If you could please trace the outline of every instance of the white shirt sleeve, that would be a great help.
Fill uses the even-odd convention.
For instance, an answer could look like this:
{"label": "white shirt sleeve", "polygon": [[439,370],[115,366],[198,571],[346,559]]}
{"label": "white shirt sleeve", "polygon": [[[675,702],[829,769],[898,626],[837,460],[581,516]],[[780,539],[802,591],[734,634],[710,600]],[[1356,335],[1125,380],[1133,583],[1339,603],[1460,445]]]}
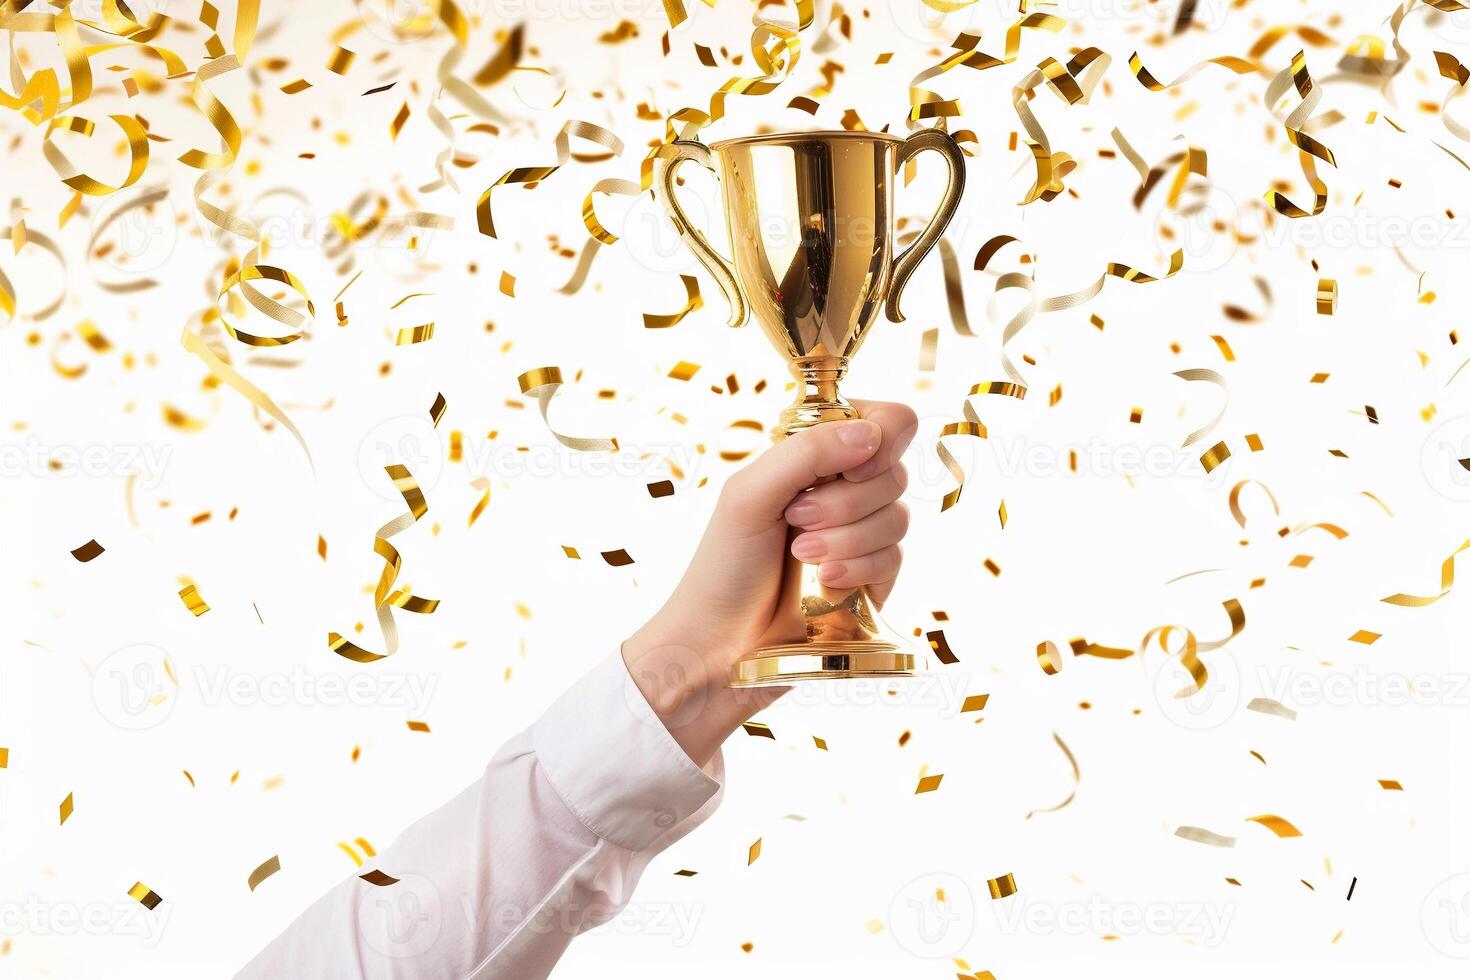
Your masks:
{"label": "white shirt sleeve", "polygon": [[670,735],[630,677],[620,654],[614,654],[562,695],[533,726],[507,742],[489,763],[483,776],[444,806],[410,826],[378,859],[378,868],[399,881],[379,886],[355,876],[343,881],[312,905],[237,975],[244,980],[308,977],[336,980],[391,977],[397,980],[533,980],[547,976],[574,935],[608,921],[628,903],[634,886],[651,858],[707,818],[719,803],[724,766],[718,753],[704,771],[695,765]]}

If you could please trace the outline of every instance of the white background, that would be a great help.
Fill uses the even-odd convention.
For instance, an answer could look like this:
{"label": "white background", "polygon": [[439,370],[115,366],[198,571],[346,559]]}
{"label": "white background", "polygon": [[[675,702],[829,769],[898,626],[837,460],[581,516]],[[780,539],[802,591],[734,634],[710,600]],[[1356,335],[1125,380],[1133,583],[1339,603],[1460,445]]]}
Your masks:
{"label": "white background", "polygon": [[[1384,605],[1385,594],[1435,594],[1442,560],[1470,534],[1470,377],[1462,374],[1470,175],[1430,140],[1467,155],[1430,107],[1446,94],[1431,51],[1470,53],[1470,25],[1411,12],[1401,38],[1414,57],[1386,94],[1350,80],[1327,84],[1330,206],[1321,218],[1266,224],[1258,199],[1276,182],[1308,201],[1294,152],[1260,100],[1268,78],[1211,68],[1169,94],[1146,92],[1125,68],[1133,49],[1165,81],[1204,57],[1242,53],[1275,19],[1312,24],[1336,40],[1307,54],[1319,81],[1358,33],[1387,34],[1388,4],[1200,5],[1199,28],[1168,40],[1174,5],[1067,1],[1061,35],[1027,32],[1015,65],[935,79],[981,142],[950,240],[959,256],[974,339],[950,328],[937,254],[909,286],[906,324],[877,323],[844,389],[851,395],[910,401],[925,421],[910,461],[914,518],[903,577],[885,613],[899,631],[943,627],[960,662],[893,696],[852,689],[805,691],[765,715],[777,739],[734,737],[723,809],[653,865],[623,918],[572,945],[557,976],[953,977],[954,955],[1005,980],[1078,976],[1462,975],[1470,947],[1470,858],[1464,846],[1467,682],[1465,585],[1426,609]],[[358,21],[341,3],[267,3],[252,65],[213,84],[248,132],[236,172],[212,198],[272,229],[272,259],[304,280],[318,311],[307,341],[261,354],[227,340],[220,347],[295,418],[315,461],[229,390],[204,390],[202,365],[177,342],[183,324],[212,300],[221,260],[242,248],[200,221],[179,154],[216,138],[181,98],[186,82],[128,101],[106,64],[145,64],[132,52],[98,55],[95,116],[137,110],[164,136],[142,185],[170,187],[167,205],[114,225],[117,249],[88,265],[90,229],[135,191],[96,203],[56,231],[67,192],[41,157],[41,133],[12,113],[0,120],[0,187],[68,256],[65,307],[41,323],[26,318],[63,287],[55,261],[33,247],[0,260],[19,292],[21,316],[0,331],[4,440],[0,744],[11,752],[0,778],[0,974],[18,977],[215,977],[229,974],[354,865],[338,842],[387,845],[400,829],[474,779],[492,752],[649,615],[676,580],[727,475],[719,450],[757,448],[735,419],[773,420],[788,397],[781,364],[754,326],[730,331],[714,283],[698,271],[706,305],[672,330],[645,331],[640,313],[677,310],[692,263],[647,199],[599,198],[599,214],[625,241],[601,251],[580,294],[557,294],[574,264],[548,247],[581,248],[580,202],[594,179],[630,176],[663,123],[635,118],[639,101],[669,113],[749,70],[749,5],[694,5],[664,58],[662,5],[634,0],[518,0],[478,4],[466,73],[491,54],[496,27],[526,21],[529,64],[561,69],[568,95],[552,109],[559,82],[526,72],[486,93],[517,124],[460,140],[481,162],[452,170],[462,190],[418,194],[445,142],[425,116],[447,35],[404,41],[377,25],[346,36],[358,59],[346,79],[324,72],[332,30]],[[908,80],[969,29],[998,54],[1014,6],[985,0],[942,20],[912,0],[852,9],[853,39],[821,54],[806,44],[795,76],[770,96],[732,99],[708,140],[770,128],[836,127],[845,108],[902,132]],[[1036,319],[1009,347],[1032,388],[1027,400],[977,399],[990,439],[949,439],[969,478],[960,504],[938,512],[951,483],[932,446],[973,382],[999,379],[999,333],[1017,293],[986,318],[994,278],[969,268],[982,242],[1008,232],[1035,254],[1040,296],[1082,289],[1112,260],[1161,274],[1177,241],[1159,233],[1169,177],[1135,210],[1136,173],[1109,149],[1114,125],[1153,163],[1191,143],[1209,151],[1208,207],[1187,228],[1186,272],[1156,285],[1111,281],[1089,305]],[[1070,107],[1043,89],[1032,103],[1053,144],[1079,161],[1067,195],[1021,208],[1031,154],[1009,148],[1012,85],[1038,60],[1090,44],[1114,57],[1091,103]],[[428,517],[397,539],[409,588],[443,602],[434,616],[397,616],[404,643],[394,658],[360,667],[328,651],[333,629],[379,649],[371,608],[373,530],[402,510],[381,468],[405,462],[427,492]],[[1248,618],[1240,637],[1205,658],[1212,681],[1193,699],[1158,647],[1124,662],[1071,657],[1049,678],[1033,658],[1040,640],[1129,646],[1163,623],[1222,637],[1232,596]],[[402,242],[363,241],[346,272],[320,248],[332,217],[366,189],[456,219],[410,255]],[[554,162],[552,136],[571,117],[611,127],[628,145],[617,161],[572,163],[534,189],[496,190],[497,240],[476,234],[473,202],[506,168]],[[568,376],[551,418],[561,432],[620,438],[614,461],[561,450],[515,386],[521,372],[554,363]],[[96,137],[58,136],[79,166],[114,182],[124,165],[102,120]],[[815,120],[783,105],[817,83],[825,57],[846,66]],[[1222,407],[1220,389],[1171,376],[1193,366],[1223,372],[1229,410],[1202,445],[1179,446]],[[920,218],[940,193],[928,160],[898,210]],[[28,69],[60,63],[49,36],[23,35]],[[1174,838],[1182,824],[1238,838],[1231,850]],[[96,285],[145,272],[161,286],[120,296]],[[1071,746],[1082,772],[1074,803],[1050,813],[1074,786],[1053,732]],[[1337,315],[1315,313],[1318,275],[1339,281]],[[195,27],[163,36],[196,64],[205,32]],[[714,182],[691,174],[686,198],[714,216]],[[344,297],[351,325],[337,327],[330,299],[358,268],[368,270]],[[940,328],[937,369],[919,371],[920,332]],[[396,348],[395,330],[433,319],[431,342]],[[1206,477],[1197,454],[1220,438],[1234,457]],[[97,355],[74,336],[88,317],[115,347]],[[1303,835],[1283,840],[1245,818],[1273,812]],[[212,609],[195,619],[177,597],[186,575]],[[1244,529],[1226,507],[1231,486],[1246,478],[1268,485],[1243,491]],[[1273,696],[1299,713],[1294,723],[1244,708]],[[673,458],[684,471],[672,498],[649,498]],[[140,879],[165,899],[149,914],[126,896]],[[278,853],[283,870],[251,893],[249,871]],[[190,25],[193,3],[135,3]],[[1008,872],[1020,892],[992,903],[984,882]],[[1275,73],[1301,44],[1291,36],[1262,56]],[[492,502],[471,528],[477,476],[490,478]],[[596,41],[626,17],[640,34],[614,47]],[[206,423],[194,432],[165,424],[165,404]],[[744,60],[700,66],[695,41]],[[88,565],[68,553],[92,537],[108,550]],[[1349,536],[1276,532],[1326,520]],[[945,774],[937,793],[914,795],[920,772]],[[1254,323],[1227,319],[1225,303],[1267,312]],[[68,381],[51,368],[52,351],[87,373]],[[679,359],[702,365],[690,383],[666,377]],[[615,570],[597,556],[621,547],[637,562]],[[388,124],[406,100],[413,114],[395,142]],[[437,392],[449,405],[437,431],[425,418]],[[450,430],[463,432],[464,460],[446,461]],[[514,300],[496,290],[502,269],[519,276]],[[957,713],[974,693],[991,695],[982,714]],[[278,88],[300,76],[316,86],[293,97]],[[77,810],[59,827],[56,807],[71,792]],[[1383,634],[1371,647],[1347,641],[1360,628]]]}

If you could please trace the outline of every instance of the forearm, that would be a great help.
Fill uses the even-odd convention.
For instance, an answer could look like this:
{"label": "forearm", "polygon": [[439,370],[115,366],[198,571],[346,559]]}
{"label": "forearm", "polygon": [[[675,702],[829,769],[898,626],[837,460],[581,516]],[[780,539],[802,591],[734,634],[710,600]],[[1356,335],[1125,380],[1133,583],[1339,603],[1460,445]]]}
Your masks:
{"label": "forearm", "polygon": [[506,980],[530,980],[547,975],[573,936],[606,920],[628,901],[634,884],[651,857],[699,823],[718,802],[719,758],[701,772],[675,744],[629,678],[619,658],[604,663],[560,698],[537,724],[505,745],[487,767],[482,778],[444,806],[411,826],[377,860],[378,869],[398,881],[377,885],[355,877],[340,883],[312,906],[239,974],[249,980],[286,976]]}

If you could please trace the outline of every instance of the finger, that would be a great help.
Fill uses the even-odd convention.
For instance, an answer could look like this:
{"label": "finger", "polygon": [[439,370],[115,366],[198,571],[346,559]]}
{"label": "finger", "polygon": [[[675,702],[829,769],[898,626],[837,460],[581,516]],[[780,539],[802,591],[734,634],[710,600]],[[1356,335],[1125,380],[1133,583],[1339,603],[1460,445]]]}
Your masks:
{"label": "finger", "polygon": [[895,577],[901,562],[901,550],[899,545],[891,545],[879,551],[859,557],[824,563],[820,566],[819,577],[822,584],[835,589],[854,588],[871,583],[885,582]]}
{"label": "finger", "polygon": [[866,480],[891,467],[905,451],[917,430],[918,421],[915,411],[905,404],[889,402],[869,401],[855,401],[855,405],[863,418],[877,423],[882,431],[882,444],[878,452],[868,461],[843,473],[846,479],[855,482]]}
{"label": "finger", "polygon": [[729,480],[721,497],[721,509],[748,523],[766,524],[782,521],[785,510],[795,496],[825,477],[835,475],[860,465],[872,457],[880,448],[884,432],[876,422],[859,419],[818,424],[801,430],[778,443]]}
{"label": "finger", "polygon": [[904,504],[895,502],[854,523],[826,529],[801,533],[794,538],[790,546],[793,556],[808,564],[815,564],[860,557],[879,551],[901,541],[909,526],[909,514]]}
{"label": "finger", "polygon": [[897,463],[877,477],[857,483],[844,480],[833,481],[802,494],[786,509],[785,518],[789,524],[807,531],[853,523],[877,511],[899,499],[907,485],[907,472],[902,463]]}
{"label": "finger", "polygon": [[893,590],[896,580],[896,576],[883,582],[868,584],[867,592],[875,607],[880,610]]}

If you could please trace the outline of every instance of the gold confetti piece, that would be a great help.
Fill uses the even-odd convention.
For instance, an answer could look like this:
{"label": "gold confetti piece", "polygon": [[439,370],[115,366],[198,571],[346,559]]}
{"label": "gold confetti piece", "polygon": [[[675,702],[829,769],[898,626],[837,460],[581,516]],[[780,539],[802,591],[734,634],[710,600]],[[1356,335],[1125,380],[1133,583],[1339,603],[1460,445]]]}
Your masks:
{"label": "gold confetti piece", "polygon": [[60,805],[59,810],[60,824],[63,826],[74,811],[74,794],[69,793]]}
{"label": "gold confetti piece", "polygon": [[695,877],[699,872],[686,869],[682,869],[673,873],[677,876],[686,877]]}
{"label": "gold confetti piece", "polygon": [[964,713],[983,710],[988,702],[989,694],[968,695],[963,702],[960,711]]}
{"label": "gold confetti piece", "polygon": [[435,398],[429,410],[429,415],[433,425],[436,429],[447,408],[447,403],[442,393],[436,393]]}
{"label": "gold confetti piece", "polygon": [[1246,818],[1249,822],[1256,822],[1268,828],[1280,838],[1297,837],[1301,836],[1301,832],[1287,820],[1279,816],[1271,814],[1265,814]]}
{"label": "gold confetti piece", "polygon": [[317,549],[317,553],[322,560],[326,560],[328,547],[326,540],[320,533],[318,536]]}
{"label": "gold confetti piece", "polygon": [[182,770],[183,774],[189,782],[192,788],[197,788],[194,777],[190,774],[188,770]]}
{"label": "gold confetti piece", "polygon": [[987,880],[987,887],[992,900],[999,900],[1016,893],[1017,887],[1013,874],[1007,873],[1001,877]]}
{"label": "gold confetti piece", "polygon": [[1309,383],[1316,384],[1320,384],[1325,382],[1329,378],[1329,374],[1325,372],[1318,372],[1313,375],[1309,381]]}
{"label": "gold confetti piece", "polygon": [[483,490],[482,495],[468,515],[467,526],[472,526],[485,510],[489,503],[491,495],[489,478],[479,477],[470,483],[473,488]]}
{"label": "gold confetti piece", "polygon": [[141,882],[138,882],[127,891],[129,896],[151,911],[155,909],[162,902],[162,898]]}
{"label": "gold confetti piece", "polygon": [[1274,699],[1259,697],[1251,700],[1247,705],[1247,710],[1249,710],[1282,718],[1289,721],[1294,721],[1297,717],[1297,712],[1287,707]]}
{"label": "gold confetti piece", "polygon": [[[752,952],[754,947],[752,942],[743,942],[740,946],[741,950],[747,954]],[[680,0],[665,0],[666,5],[680,2]]]}
{"label": "gold confetti piece", "polygon": [[1046,675],[1051,676],[1059,672],[1062,662],[1059,648],[1051,641],[1043,641],[1036,646],[1036,657],[1039,665]]}
{"label": "gold confetti piece", "polygon": [[430,727],[427,722],[413,720],[409,720],[405,723],[410,731],[426,733],[430,733]]}
{"label": "gold confetti piece", "polygon": [[747,866],[752,865],[761,856],[762,839],[757,839],[750,847],[748,851],[748,857]]}
{"label": "gold confetti piece", "polygon": [[251,872],[247,883],[251,892],[255,891],[260,884],[281,870],[279,855],[271,857]]}
{"label": "gold confetti piece", "polygon": [[198,593],[196,585],[190,584],[180,590],[179,595],[189,611],[196,617],[200,617],[211,609]]}
{"label": "gold confetti piece", "polygon": [[601,556],[608,565],[612,567],[621,567],[633,564],[634,560],[625,549],[618,549],[614,551],[601,552]]}
{"label": "gold confetti piece", "polygon": [[680,275],[681,280],[686,292],[686,303],[681,309],[671,314],[660,314],[646,313],[642,314],[645,328],[658,329],[673,327],[679,323],[690,313],[701,308],[703,304],[697,279],[689,275]]}
{"label": "gold confetti piece", "polygon": [[1263,447],[1262,441],[1259,435],[1254,433],[1246,435],[1245,439],[1249,449],[1254,452],[1262,451]]}
{"label": "gold confetti piece", "polygon": [[1004,529],[1007,523],[1008,517],[1005,501],[1002,499],[998,508],[998,518],[1001,529]]}
{"label": "gold confetti piece", "polygon": [[1241,888],[1241,883],[1237,879],[1230,877],[1226,877],[1225,881],[1230,884]]}
{"label": "gold confetti piece", "polygon": [[1438,594],[1429,596],[1420,596],[1402,593],[1393,594],[1380,600],[1385,603],[1407,607],[1423,607],[1435,603],[1450,593],[1454,585],[1455,557],[1470,548],[1470,539],[1466,539],[1441,565],[1441,590]]}
{"label": "gold confetti piece", "polygon": [[1175,830],[1175,836],[1186,840],[1211,846],[1226,848],[1233,848],[1236,842],[1236,838],[1218,834],[1202,828],[1191,826],[1181,826]]}
{"label": "gold confetti piece", "polygon": [[928,631],[925,636],[939,661],[946,665],[958,662],[958,658],[952,651],[948,643],[943,630]]}
{"label": "gold confetti piece", "polygon": [[675,492],[675,487],[671,480],[662,480],[647,485],[647,490],[650,496],[656,499],[673,495]]}
{"label": "gold confetti piece", "polygon": [[312,84],[303,77],[280,87],[280,90],[285,94],[290,95],[294,95],[311,88]]}
{"label": "gold confetti piece", "polygon": [[931,792],[938,789],[943,778],[943,774],[936,774],[924,776],[919,780],[915,791],[915,795]]}
{"label": "gold confetti piece", "polygon": [[906,730],[898,737],[898,746],[901,748],[905,746],[911,738],[911,731]]}
{"label": "gold confetti piece", "polygon": [[105,549],[94,538],[70,552],[77,561],[87,563],[104,553]]}
{"label": "gold confetti piece", "polygon": [[1366,645],[1370,645],[1377,641],[1381,636],[1381,634],[1365,629],[1360,629],[1348,638],[1350,642],[1356,642]]}
{"label": "gold confetti piece", "polygon": [[390,125],[390,135],[392,140],[396,141],[399,134],[410,117],[410,109],[407,102],[405,101],[398,112],[395,116]]}
{"label": "gold confetti piece", "polygon": [[1316,307],[1318,315],[1335,315],[1338,297],[1337,281],[1323,278],[1319,279],[1316,302]]}
{"label": "gold confetti piece", "polygon": [[604,439],[566,437],[550,426],[548,416],[549,404],[562,384],[562,375],[559,367],[549,366],[528,371],[518,377],[518,383],[521,393],[535,398],[538,402],[541,415],[553,437],[564,446],[577,451],[607,451],[616,449],[615,441]]}
{"label": "gold confetti piece", "polygon": [[1210,472],[1222,462],[1230,457],[1230,452],[1225,442],[1221,441],[1207,451],[1201,456],[1200,461],[1206,473]]}
{"label": "gold confetti piece", "polygon": [[700,366],[686,361],[681,360],[669,371],[667,376],[676,380],[683,381],[689,381],[700,368]]}
{"label": "gold confetti piece", "polygon": [[[1053,731],[1053,739],[1066,757],[1072,772],[1073,784],[1072,788],[1068,795],[1056,805],[1046,808],[1029,811],[1024,819],[1029,819],[1037,813],[1048,813],[1057,811],[1071,804],[1075,799],[1080,783],[1080,768],[1074,755],[1066,744],[1057,733]],[[992,897],[1004,897],[995,895],[992,888]]]}
{"label": "gold confetti piece", "polygon": [[828,747],[827,742],[823,738],[816,736],[812,736],[815,747],[822,751],[828,751]]}
{"label": "gold confetti piece", "polygon": [[372,885],[380,887],[386,887],[397,883],[400,880],[391,876],[379,870],[376,869],[357,876]]}
{"label": "gold confetti piece", "polygon": [[345,76],[350,68],[355,58],[355,52],[342,47],[336,46],[326,65],[327,70],[341,76]]}
{"label": "gold confetti piece", "polygon": [[377,654],[363,649],[336,632],[329,632],[328,643],[333,652],[359,663],[369,663],[392,655],[398,648],[398,634],[391,610],[398,607],[419,614],[432,614],[438,606],[438,600],[424,599],[401,590],[392,591],[402,566],[401,555],[388,540],[417,522],[427,511],[427,505],[416,481],[408,469],[400,464],[391,464],[384,468],[409,510],[381,526],[375,534],[373,550],[385,561],[374,594],[374,606],[380,629],[384,637],[385,653]]}
{"label": "gold confetti piece", "polygon": [[741,726],[747,734],[756,737],[762,737],[774,740],[775,737],[769,726],[763,723],[755,722],[746,722]]}
{"label": "gold confetti piece", "polygon": [[1378,782],[1381,788],[1387,791],[1402,791],[1403,787],[1399,781],[1391,779],[1379,779]]}
{"label": "gold confetti piece", "polygon": [[397,332],[395,339],[395,346],[401,346],[421,343],[432,339],[435,324],[430,322],[412,327],[400,328]]}
{"label": "gold confetti piece", "polygon": [[1254,750],[1250,750],[1250,754],[1255,758],[1263,765],[1267,765],[1265,758],[1258,752]]}

